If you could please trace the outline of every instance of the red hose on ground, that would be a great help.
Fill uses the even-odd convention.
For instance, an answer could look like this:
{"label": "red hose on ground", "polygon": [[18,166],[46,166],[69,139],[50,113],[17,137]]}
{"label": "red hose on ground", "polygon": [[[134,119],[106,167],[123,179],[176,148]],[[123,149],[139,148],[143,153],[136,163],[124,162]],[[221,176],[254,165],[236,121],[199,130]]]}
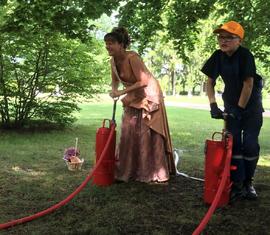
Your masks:
{"label": "red hose on ground", "polygon": [[196,228],[192,234],[193,235],[199,235],[203,230],[207,224],[215,210],[222,194],[226,181],[226,179],[230,170],[231,159],[232,149],[232,139],[228,138],[226,148],[227,148],[225,166],[223,172],[222,178],[216,194],[214,199],[210,207],[204,217],[201,221],[197,228]]}
{"label": "red hose on ground", "polygon": [[79,187],[72,193],[63,200],[56,204],[44,210],[32,215],[22,218],[14,220],[11,221],[6,223],[0,224],[0,230],[10,228],[8,227],[16,226],[16,225],[31,221],[38,218],[48,214],[63,206],[73,199],[87,184],[92,177],[97,168],[100,164],[108,150],[109,143],[110,143],[116,126],[113,122],[111,125],[111,130],[106,144],[102,153],[93,170],[85,179]]}

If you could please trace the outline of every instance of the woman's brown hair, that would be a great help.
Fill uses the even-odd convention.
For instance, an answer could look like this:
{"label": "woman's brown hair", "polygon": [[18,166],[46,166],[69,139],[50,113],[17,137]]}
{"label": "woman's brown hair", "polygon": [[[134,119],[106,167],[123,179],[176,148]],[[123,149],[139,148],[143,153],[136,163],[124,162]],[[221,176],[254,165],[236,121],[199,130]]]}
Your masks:
{"label": "woman's brown hair", "polygon": [[130,45],[130,37],[127,31],[124,27],[114,27],[111,32],[106,34],[104,37],[104,41],[110,41],[117,42],[121,44],[122,43],[125,49]]}

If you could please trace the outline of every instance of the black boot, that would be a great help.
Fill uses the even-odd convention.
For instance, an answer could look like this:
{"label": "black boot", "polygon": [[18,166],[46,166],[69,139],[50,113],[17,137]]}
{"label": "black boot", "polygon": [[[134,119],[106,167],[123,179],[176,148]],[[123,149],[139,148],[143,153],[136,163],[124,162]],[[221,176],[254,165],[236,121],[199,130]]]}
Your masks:
{"label": "black boot", "polygon": [[245,195],[245,190],[243,186],[243,182],[241,181],[239,182],[233,182],[231,191],[230,196],[230,201],[232,202],[239,199],[243,198]]}
{"label": "black boot", "polygon": [[258,196],[254,187],[252,183],[252,180],[246,180],[244,183],[245,191],[246,189],[245,197],[246,199],[251,200],[255,200],[259,197]]}

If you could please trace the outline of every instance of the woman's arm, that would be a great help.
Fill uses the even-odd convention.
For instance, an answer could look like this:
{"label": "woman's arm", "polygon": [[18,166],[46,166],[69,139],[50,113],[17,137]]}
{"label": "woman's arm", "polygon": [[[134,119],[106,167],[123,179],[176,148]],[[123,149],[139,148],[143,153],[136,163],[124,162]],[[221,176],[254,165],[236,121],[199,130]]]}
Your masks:
{"label": "woman's arm", "polygon": [[147,86],[149,78],[151,75],[148,71],[145,65],[138,55],[132,55],[128,60],[130,64],[131,68],[135,78],[136,78],[136,82],[130,86],[126,87],[125,89],[116,91],[112,91],[111,97],[117,97],[128,93],[133,91]]}
{"label": "woman's arm", "polygon": [[111,68],[111,72],[112,84],[111,82],[112,91],[114,92],[118,91],[119,84],[120,82],[118,78],[116,76],[114,72],[112,66]]}

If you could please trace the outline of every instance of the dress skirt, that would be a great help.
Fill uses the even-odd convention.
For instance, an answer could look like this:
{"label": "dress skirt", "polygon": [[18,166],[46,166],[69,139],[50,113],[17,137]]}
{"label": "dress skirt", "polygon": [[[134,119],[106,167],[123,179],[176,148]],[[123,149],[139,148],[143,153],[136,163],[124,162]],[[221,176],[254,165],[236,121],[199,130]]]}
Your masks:
{"label": "dress skirt", "polygon": [[116,175],[116,179],[125,182],[131,180],[143,182],[150,182],[155,181],[160,182],[167,181],[170,175],[168,163],[168,157],[166,152],[165,141],[163,136],[149,127],[143,119],[142,109],[138,109],[127,106],[124,109],[122,120],[120,141],[117,150]]}

